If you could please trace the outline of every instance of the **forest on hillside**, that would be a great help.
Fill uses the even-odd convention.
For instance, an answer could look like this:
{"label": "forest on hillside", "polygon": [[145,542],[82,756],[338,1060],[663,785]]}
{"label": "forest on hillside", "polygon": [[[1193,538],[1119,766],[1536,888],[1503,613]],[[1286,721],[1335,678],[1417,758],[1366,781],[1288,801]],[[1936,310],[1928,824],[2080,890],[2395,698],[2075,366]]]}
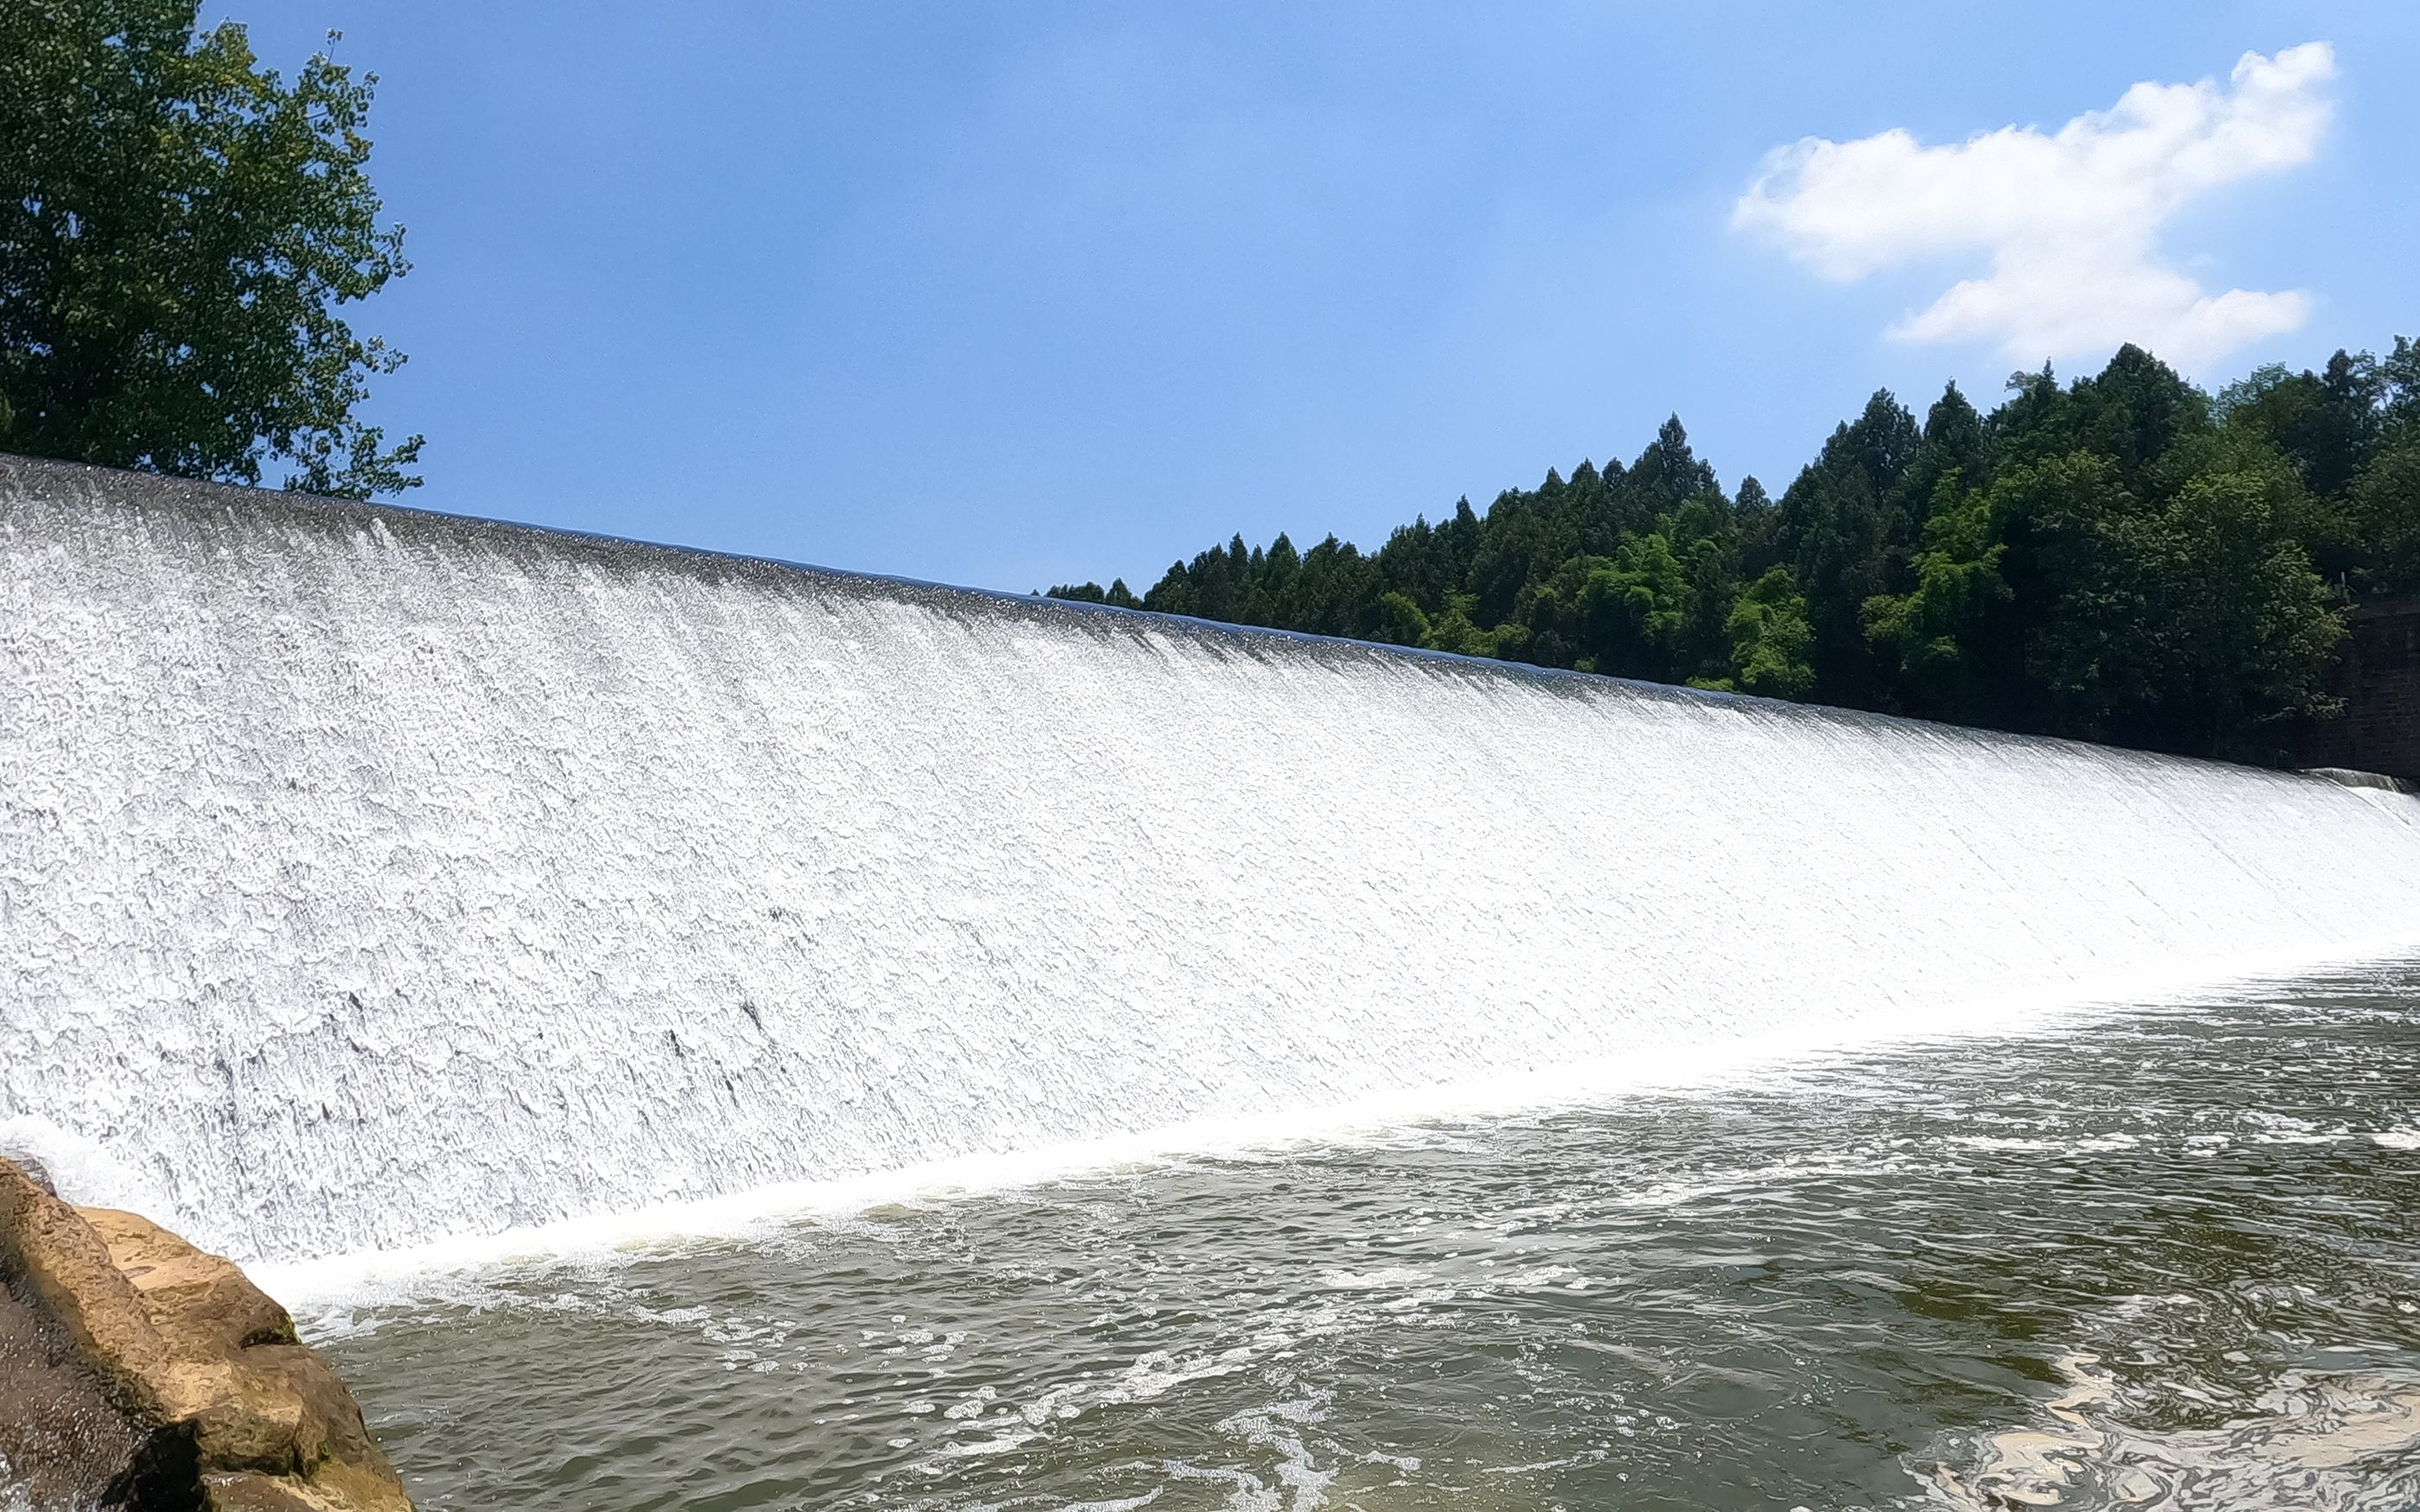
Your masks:
{"label": "forest on hillside", "polygon": [[2319,373],[2265,366],[2211,395],[2136,347],[2123,347],[2099,374],[2062,385],[2049,369],[2012,376],[2004,401],[1985,414],[1951,383],[1920,420],[1887,391],[1838,428],[1776,501],[1754,477],[1727,492],[1674,416],[1631,463],[1590,463],[1498,496],[1482,514],[1462,500],[1444,519],[1415,518],[1369,553],[1331,535],[1304,551],[1282,533],[1264,548],[1234,539],[1173,564],[1140,599],[1122,582],[1055,586],[1052,596],[1993,727],[2265,763],[2284,759],[2299,722],[2333,712],[2328,678],[2352,606],[2420,592],[2420,344],[2398,336],[2387,356],[2339,351]]}

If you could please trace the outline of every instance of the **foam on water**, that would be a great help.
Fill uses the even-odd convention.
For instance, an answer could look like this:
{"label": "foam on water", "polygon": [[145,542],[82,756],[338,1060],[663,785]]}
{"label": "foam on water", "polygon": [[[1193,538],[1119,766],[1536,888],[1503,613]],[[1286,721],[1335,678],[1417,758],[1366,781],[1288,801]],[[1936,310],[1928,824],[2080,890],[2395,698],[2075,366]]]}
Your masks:
{"label": "foam on water", "polygon": [[[330,1316],[380,1304],[436,1297],[474,1307],[492,1296],[489,1283],[540,1270],[608,1266],[701,1242],[758,1241],[800,1221],[840,1221],[895,1205],[954,1200],[1127,1170],[1170,1168],[1202,1157],[1226,1162],[1280,1161],[1307,1149],[1439,1149],[1458,1144],[1454,1131],[1492,1118],[1591,1104],[1623,1094],[1714,1095],[1762,1074],[1810,1069],[1881,1043],[1930,1042],[1978,1033],[2048,1029],[2073,1011],[2011,1009],[1977,1012],[1945,1034],[1906,1020],[1869,1019],[1823,1036],[1791,1035],[1657,1052],[1508,1077],[1415,1088],[1279,1114],[1202,1119],[1126,1134],[928,1161],[845,1177],[768,1184],[702,1199],[677,1200],[388,1248],[252,1264],[253,1277],[288,1306],[330,1327]],[[1641,1202],[1681,1200],[1677,1194],[1642,1194]],[[85,1168],[103,1180],[121,1173]]]}
{"label": "foam on water", "polygon": [[2292,776],[861,578],[384,509],[321,503],[13,461],[0,464],[0,1114],[88,1200],[132,1196],[201,1242],[255,1260],[392,1248],[1217,1121],[1224,1126],[1636,1059],[1672,1064],[1860,1032],[1949,1029],[2000,1004],[2420,939],[2420,802]]}

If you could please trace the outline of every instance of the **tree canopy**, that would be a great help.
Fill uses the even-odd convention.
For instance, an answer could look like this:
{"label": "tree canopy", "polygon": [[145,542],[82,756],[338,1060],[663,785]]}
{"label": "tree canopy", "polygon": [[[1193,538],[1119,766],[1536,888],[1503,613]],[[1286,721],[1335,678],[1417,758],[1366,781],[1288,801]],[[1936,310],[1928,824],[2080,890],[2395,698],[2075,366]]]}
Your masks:
{"label": "tree canopy", "polygon": [[2420,346],[2398,337],[2387,357],[2340,352],[2319,374],[2265,367],[2211,396],[2131,345],[2096,375],[2061,385],[2049,369],[2012,376],[2005,400],[1984,414],[1953,383],[1918,418],[1887,391],[1835,430],[1776,501],[1752,477],[1728,494],[1674,416],[1631,463],[1590,464],[1499,495],[1482,514],[1462,500],[1441,521],[1419,517],[1369,553],[1330,536],[1303,551],[1283,535],[1264,548],[1235,539],[1171,567],[1139,599],[1124,584],[1060,586],[1052,594],[1202,617],[2009,729],[2260,762],[2283,759],[2299,722],[2332,711],[2327,674],[2353,605],[2420,591]]}
{"label": "tree canopy", "polygon": [[412,486],[420,436],[394,444],[356,417],[372,377],[394,371],[404,359],[375,337],[359,336],[337,312],[406,272],[401,228],[380,224],[381,205],[365,172],[371,144],[364,134],[375,78],[316,55],[289,85],[256,62],[240,25],[199,28],[197,0],[10,0],[0,8],[0,450],[232,482],[259,483],[265,465],[284,464],[288,486],[361,498]]}

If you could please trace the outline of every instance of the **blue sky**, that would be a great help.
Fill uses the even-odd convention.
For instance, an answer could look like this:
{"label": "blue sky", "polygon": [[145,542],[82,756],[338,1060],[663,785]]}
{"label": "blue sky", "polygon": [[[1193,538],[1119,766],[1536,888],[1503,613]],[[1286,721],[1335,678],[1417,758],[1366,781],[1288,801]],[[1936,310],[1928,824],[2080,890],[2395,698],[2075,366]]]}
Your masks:
{"label": "blue sky", "polygon": [[[2097,366],[2121,327],[2187,347],[2207,380],[2420,331],[2409,250],[2420,240],[2419,7],[2272,4],[1709,6],[495,4],[493,0],[214,0],[205,15],[244,21],[266,61],[291,69],[334,27],[342,59],[380,74],[372,168],[416,269],[360,314],[412,359],[379,388],[374,419],[429,437],[418,505],[1016,591],[1123,574],[1140,592],[1174,558],[1240,532],[1380,541],[1390,525],[1595,458],[1632,456],[1676,409],[1729,486],[1752,471],[1776,489],[1878,385],[1923,406],[1949,377],[1988,401],[2028,345],[2070,340],[2062,372]],[[2145,82],[2213,87],[2158,99],[2257,119],[2179,125],[2203,177],[2138,151],[2123,120],[2080,147],[2018,131],[1966,153],[1940,151],[2011,125],[2052,132]],[[2263,116],[2237,60],[2328,42]],[[2127,304],[2135,276],[2221,298],[2192,319]],[[1849,146],[1827,156],[1767,159],[1808,136]],[[1982,286],[1948,314],[1925,315],[1962,279]],[[2246,157],[2237,125],[2275,151]],[[1761,177],[1764,211],[1738,208]]]}

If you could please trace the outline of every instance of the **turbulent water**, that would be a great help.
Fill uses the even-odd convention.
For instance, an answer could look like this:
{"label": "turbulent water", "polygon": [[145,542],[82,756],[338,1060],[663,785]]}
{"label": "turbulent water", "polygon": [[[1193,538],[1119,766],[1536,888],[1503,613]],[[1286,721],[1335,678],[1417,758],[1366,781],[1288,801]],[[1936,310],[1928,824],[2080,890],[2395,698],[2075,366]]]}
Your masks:
{"label": "turbulent water", "polygon": [[2420,933],[2420,803],[2308,779],[865,579],[432,517],[0,461],[0,1142],[32,1146],[81,1196],[138,1206],[238,1257],[294,1260],[1214,1119],[1248,1122],[1437,1087],[1973,1022],[1994,1005],[2129,978],[2195,976],[2233,959],[2309,958]]}
{"label": "turbulent water", "polygon": [[1150,1164],[1027,1188],[919,1200],[766,1227],[743,1242],[644,1248],[606,1259],[422,1278],[305,1312],[428,1509],[740,1508],[1397,1512],[2115,1508],[2405,1512],[2420,1504],[2420,959],[2136,1007],[2107,1005],[2026,1032],[1804,1061],[1682,1092],[1640,1092],[1534,1114],[1395,1127],[1362,1138]]}

